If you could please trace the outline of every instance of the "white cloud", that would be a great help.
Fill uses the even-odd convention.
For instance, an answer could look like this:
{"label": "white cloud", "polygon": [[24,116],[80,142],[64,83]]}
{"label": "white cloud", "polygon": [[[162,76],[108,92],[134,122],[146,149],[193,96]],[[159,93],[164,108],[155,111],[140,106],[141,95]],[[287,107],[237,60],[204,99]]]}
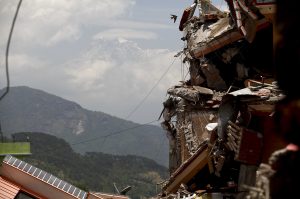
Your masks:
{"label": "white cloud", "polygon": [[[121,17],[127,14],[128,10],[135,4],[135,0],[83,0],[79,1],[61,0],[42,1],[38,0],[32,0],[30,1],[24,1],[20,10],[15,31],[15,40],[22,43],[33,45],[37,44],[42,45],[53,45],[58,42],[65,41],[77,40],[80,36],[81,27],[90,25],[92,24],[97,25],[110,19]],[[17,5],[17,1],[1,1],[0,18],[0,25],[7,30],[11,22]],[[0,36],[6,38],[6,32],[1,30]],[[3,40],[0,44],[4,44]]]}
{"label": "white cloud", "polygon": [[[141,49],[135,42],[124,40],[99,40],[97,44],[83,55],[77,59],[67,64],[65,72],[69,77],[64,81],[70,90],[77,91],[69,94],[68,98],[76,99],[83,106],[93,110],[100,110],[123,118],[155,85],[173,61],[176,53],[165,49]],[[161,81],[155,89],[155,93],[147,99],[157,105],[154,109],[152,106],[152,111],[155,110],[157,115],[160,110],[160,106],[168,88],[180,80],[180,67],[179,62],[176,62],[169,72],[163,77]],[[143,118],[145,120],[153,119],[153,115],[149,114]]]}
{"label": "white cloud", "polygon": [[132,39],[153,39],[157,38],[157,35],[155,33],[148,31],[144,31],[129,29],[108,29],[110,30],[103,31],[92,37],[95,39],[115,39],[119,38]]}
{"label": "white cloud", "polygon": [[46,43],[46,44],[50,46],[60,42],[63,41],[67,41],[78,40],[80,36],[80,31],[78,27],[69,25],[64,27],[53,35]]}
{"label": "white cloud", "polygon": [[[11,54],[8,59],[9,63],[9,67],[14,71],[21,74],[27,70],[35,70],[40,69],[45,67],[46,63],[43,61],[37,58],[23,54]],[[5,60],[4,56],[0,56],[1,62]],[[1,64],[3,66],[4,64],[5,63]]]}
{"label": "white cloud", "polygon": [[[125,116],[142,100],[158,81],[174,59],[175,52],[165,49],[151,49],[142,49],[140,45],[130,40],[140,39],[154,44],[158,41],[162,41],[163,36],[158,37],[158,33],[170,28],[169,25],[154,22],[141,18],[131,20],[127,16],[134,5],[135,0],[84,0],[80,1],[64,0],[54,0],[48,1],[32,0],[23,2],[14,31],[10,54],[10,72],[12,85],[24,85],[43,90],[76,102],[91,110],[97,110],[121,117]],[[178,82],[180,74],[180,66],[177,62],[156,87],[145,103],[150,102],[149,106],[144,105],[139,109],[144,112],[152,111],[155,116],[159,113],[167,88]],[[1,35],[0,46],[3,50],[16,6],[18,0],[0,1],[0,37]],[[137,113],[138,122],[147,122],[153,119],[153,115],[145,113],[143,117]],[[91,35],[97,38],[91,47]],[[1,78],[1,85],[4,85],[4,78]],[[1,69],[1,75],[6,74]],[[85,47],[89,49],[84,51]]]}
{"label": "white cloud", "polygon": [[[161,106],[168,88],[178,82],[180,77],[180,65],[178,61],[174,64],[167,74],[162,79],[159,84],[155,86],[174,59],[175,52],[170,51],[166,49],[142,49],[134,42],[127,40],[97,40],[93,46],[79,57],[60,65],[49,65],[42,60],[22,54],[10,56],[10,73],[12,85],[25,85],[46,91],[76,102],[88,109],[101,111],[123,118],[145,97],[154,86],[153,92],[139,110],[141,113],[134,114],[132,118],[128,118],[142,123],[151,121],[157,117],[161,110]],[[6,83],[2,81],[2,86]]]}
{"label": "white cloud", "polygon": [[[9,59],[9,67],[10,81],[11,85],[26,85],[30,86],[35,87],[35,85],[43,85],[43,82],[47,82],[51,81],[52,76],[46,77],[45,76],[50,72],[48,71],[52,69],[51,68],[45,61],[33,56],[30,56],[26,54],[10,54]],[[0,78],[0,85],[5,85],[4,80],[7,78],[4,78],[5,73],[4,71],[4,67],[3,67],[1,71],[1,74],[2,78]],[[1,67],[5,65],[2,62],[6,59],[2,56],[0,56],[1,62]]]}
{"label": "white cloud", "polygon": [[83,58],[82,61],[78,62],[76,61],[77,65],[72,65],[72,67],[68,67],[65,71],[67,75],[70,75],[69,84],[80,88],[85,91],[90,92],[101,89],[104,87],[104,82],[103,82],[105,78],[104,76],[109,69],[113,67],[113,63],[108,62],[110,61],[100,60],[90,60]]}
{"label": "white cloud", "polygon": [[114,28],[119,28],[136,29],[141,29],[145,30],[150,29],[169,29],[173,27],[170,25],[163,24],[159,23],[146,22],[140,21],[133,21],[122,19],[117,19],[115,20],[110,20],[105,23],[106,26]]}

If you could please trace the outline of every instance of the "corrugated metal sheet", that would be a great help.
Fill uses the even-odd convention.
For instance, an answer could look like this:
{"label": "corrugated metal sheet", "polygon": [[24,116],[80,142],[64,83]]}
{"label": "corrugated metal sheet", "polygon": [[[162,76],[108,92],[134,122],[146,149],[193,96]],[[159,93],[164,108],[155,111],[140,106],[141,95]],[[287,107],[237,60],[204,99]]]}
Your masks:
{"label": "corrugated metal sheet", "polygon": [[87,193],[71,184],[68,183],[47,172],[40,169],[32,165],[18,159],[8,154],[4,159],[2,165],[0,169],[1,175],[7,179],[12,181],[17,184],[22,185],[22,189],[25,189],[34,193],[38,195],[42,198],[53,199],[87,199]]}
{"label": "corrugated metal sheet", "polygon": [[0,199],[14,199],[16,195],[17,195],[20,189],[16,186],[7,181],[0,177]]}

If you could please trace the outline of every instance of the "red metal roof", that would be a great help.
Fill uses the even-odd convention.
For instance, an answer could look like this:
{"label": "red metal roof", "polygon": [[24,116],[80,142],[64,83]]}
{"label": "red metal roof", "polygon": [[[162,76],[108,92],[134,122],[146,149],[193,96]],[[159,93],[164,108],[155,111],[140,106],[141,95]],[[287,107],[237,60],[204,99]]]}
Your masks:
{"label": "red metal roof", "polygon": [[15,197],[18,193],[20,189],[20,188],[0,177],[0,199],[14,199]]}
{"label": "red metal roof", "polygon": [[18,159],[8,154],[4,159],[0,168],[0,172],[1,176],[17,184],[22,186],[22,190],[29,191],[38,195],[42,198],[53,199],[86,199],[88,193],[58,178],[53,175],[25,162]]}

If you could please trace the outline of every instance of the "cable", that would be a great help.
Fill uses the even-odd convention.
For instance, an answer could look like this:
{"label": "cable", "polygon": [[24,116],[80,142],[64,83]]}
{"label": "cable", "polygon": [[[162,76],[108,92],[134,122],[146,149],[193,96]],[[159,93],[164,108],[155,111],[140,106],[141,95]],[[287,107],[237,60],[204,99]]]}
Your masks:
{"label": "cable", "polygon": [[166,71],[165,71],[154,85],[147,94],[140,102],[141,103],[138,103],[136,107],[126,116],[125,120],[126,120],[132,116],[134,112],[135,113],[137,111],[150,95],[160,82],[168,72],[170,70],[174,63],[176,59],[176,57],[175,57],[172,62],[168,67]]}
{"label": "cable", "polygon": [[176,56],[174,59],[167,69],[162,75],[152,88],[150,90],[147,94],[140,102],[141,103],[138,103],[136,107],[127,115],[125,119],[126,119],[130,118],[133,114],[134,113],[135,113],[150,95],[153,91],[163,78],[168,72],[169,71],[171,67],[174,63],[176,59]]}
{"label": "cable", "polygon": [[[19,11],[20,5],[21,7],[22,0],[20,0],[15,14],[10,32],[9,37],[7,44],[6,55],[6,68],[7,84],[6,91],[0,98],[1,101],[9,91],[9,86],[10,86],[8,61],[9,49],[10,44],[14,26]],[[146,100],[150,95],[163,78],[168,72],[174,63],[176,59],[175,57],[172,63],[171,63],[167,69],[162,75],[152,88],[150,90],[147,94],[141,101],[126,117],[126,119],[130,118]],[[156,122],[158,120],[155,120],[144,124],[138,125],[133,127],[118,131],[113,132],[103,136],[96,137],[92,139],[85,140],[80,142],[69,144],[72,145],[82,144],[84,143],[91,142],[98,139],[105,138],[105,139],[111,136],[123,133],[129,130],[141,127],[142,126]]]}
{"label": "cable", "polygon": [[70,144],[71,146],[85,143],[94,141],[98,139],[105,138],[105,139],[109,137],[123,133],[129,130],[135,129],[141,127],[145,125],[151,124],[158,121],[159,120],[153,120],[153,121],[146,123],[138,125],[125,129],[109,133],[106,135],[96,137],[82,141]]}
{"label": "cable", "polygon": [[6,56],[5,60],[6,70],[6,76],[7,82],[6,91],[1,95],[0,100],[0,101],[8,94],[10,85],[9,70],[9,66],[8,62],[9,52],[10,44],[12,36],[12,35],[14,28],[18,13],[21,6],[22,0],[19,0],[19,2],[17,6],[17,7],[13,20],[10,31],[7,43],[6,50]]}
{"label": "cable", "polygon": [[[134,126],[130,128],[125,129],[118,131],[116,131],[107,135],[96,137],[92,139],[90,139],[75,143],[71,144],[69,144],[70,146],[79,144],[83,144],[94,141],[98,139],[104,138],[104,143],[106,139],[106,138],[111,136],[123,133],[129,130],[141,127],[145,125],[147,125],[155,122],[159,120],[153,120],[153,121],[138,125]],[[50,149],[48,150],[52,152],[56,150],[59,151],[59,150],[65,148],[63,147],[57,147],[54,149]],[[8,171],[8,175],[10,175],[11,179],[15,179],[14,178]],[[161,150],[162,146],[162,145],[159,147],[159,151]],[[162,140],[162,144],[163,144],[164,140],[163,138]],[[152,159],[154,161],[158,164],[160,165],[162,165],[156,162],[156,161]],[[140,156],[145,158],[145,156],[141,156],[140,154]],[[26,135],[29,135],[25,133],[23,133]],[[111,155],[113,155],[112,153]],[[47,153],[47,150],[46,151]]]}
{"label": "cable", "polygon": [[[131,117],[146,100],[150,95],[163,78],[167,73],[170,69],[171,67],[174,63],[176,59],[176,56],[170,65],[169,65],[167,69],[162,75],[159,79],[150,90],[147,94],[135,107],[124,119],[125,120],[126,120]],[[108,135],[98,137],[97,139],[105,138],[102,144],[102,148],[104,146],[105,142],[106,142],[108,137],[118,134],[122,133],[124,131],[122,130],[111,133],[106,134]],[[86,141],[75,143],[69,145],[75,145],[83,143],[90,140],[86,140]],[[144,124],[143,125],[154,123],[155,121],[159,121],[158,120],[154,120],[154,121]],[[122,122],[118,125],[119,128],[122,124],[126,123],[124,122],[126,121]],[[132,127],[134,128],[138,128],[139,126],[139,125],[135,127]],[[125,131],[132,129],[132,128],[128,128],[130,129],[126,129]]]}
{"label": "cable", "polygon": [[[170,65],[169,65],[167,69],[162,75],[159,79],[150,90],[146,95],[140,102],[140,103],[137,104],[134,109],[130,112],[129,113],[124,119],[126,120],[132,116],[138,109],[143,104],[153,91],[160,82],[170,69],[171,67],[174,63],[176,59],[176,56]],[[120,126],[123,124],[121,123],[119,126]]]}
{"label": "cable", "polygon": [[[10,85],[9,70],[8,58],[9,56],[9,49],[12,36],[13,31],[17,17],[19,10],[21,6],[22,0],[19,0],[17,7],[12,23],[8,39],[6,49],[5,67],[6,69],[6,78],[7,82],[6,91],[1,95],[0,100],[0,101],[8,94]],[[0,124],[0,128],[1,140],[1,142],[5,141],[3,139],[3,134],[1,126],[1,122]],[[13,179],[15,178],[9,173],[11,172],[5,172]]]}
{"label": "cable", "polygon": [[[159,120],[155,119],[157,120],[153,120],[153,121],[142,124],[137,125],[132,127],[117,131],[109,133],[106,135],[96,137],[92,138],[77,142],[71,143],[66,142],[71,146],[77,145],[79,144],[83,144],[95,141],[99,139],[105,138],[104,139],[103,143],[104,142],[105,142],[107,138],[115,135],[121,134],[129,130],[130,130],[142,127],[143,126],[151,124],[156,122]],[[56,150],[60,150],[61,148],[58,147],[54,149],[51,149],[52,152]],[[29,136],[28,135],[27,133],[21,133],[24,134],[25,136]]]}
{"label": "cable", "polygon": [[[106,135],[97,137],[74,143],[69,144],[72,146],[80,144],[85,144],[83,143],[91,142],[95,140],[104,138],[102,145],[103,146],[107,140],[107,138],[112,136],[115,135],[120,134],[129,130],[133,129],[138,128],[145,125],[154,123],[155,122],[159,120],[153,120],[153,121],[143,124],[139,125],[126,129],[113,132],[109,133]],[[147,94],[135,108],[126,116],[125,120],[127,120],[145,101],[148,98],[155,88],[160,82],[170,69],[171,67],[174,63],[176,59],[176,56],[170,65],[169,65],[167,69],[162,75],[152,88],[150,90]],[[119,127],[124,123],[120,123],[120,125],[118,125]]]}
{"label": "cable", "polygon": [[[21,6],[22,0],[20,0],[17,6],[17,7],[12,23],[11,28],[10,30],[8,39],[6,49],[5,63],[6,73],[6,78],[7,82],[6,91],[1,95],[0,100],[0,101],[8,94],[10,85],[9,70],[8,58],[9,56],[9,51],[12,35],[14,28],[18,13]],[[1,122],[0,124],[0,128],[1,140],[3,143],[3,134],[1,126]]]}

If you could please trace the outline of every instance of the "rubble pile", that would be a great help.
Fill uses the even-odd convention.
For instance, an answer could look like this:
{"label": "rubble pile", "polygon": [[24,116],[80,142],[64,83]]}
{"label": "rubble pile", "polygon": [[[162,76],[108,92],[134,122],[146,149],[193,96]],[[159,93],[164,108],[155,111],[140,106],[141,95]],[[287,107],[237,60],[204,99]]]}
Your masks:
{"label": "rubble pile", "polygon": [[[284,96],[278,87],[274,77],[272,61],[273,42],[272,38],[273,30],[272,17],[274,13],[275,1],[264,2],[245,0],[226,0],[230,12],[226,13],[218,9],[207,0],[195,0],[192,5],[184,10],[179,28],[183,33],[182,39],[186,45],[182,52],[183,62],[189,64],[189,79],[167,90],[168,98],[163,104],[164,108],[161,114],[164,120],[161,124],[165,130],[170,143],[169,164],[170,177],[162,186],[162,190],[158,198],[234,198],[263,199],[267,198],[265,183],[262,177],[257,178],[259,165],[266,162],[275,145],[280,146],[277,140],[270,139],[272,117],[275,103]],[[195,16],[195,9],[199,9],[199,16]],[[257,188],[256,183],[260,183],[261,189]]]}

